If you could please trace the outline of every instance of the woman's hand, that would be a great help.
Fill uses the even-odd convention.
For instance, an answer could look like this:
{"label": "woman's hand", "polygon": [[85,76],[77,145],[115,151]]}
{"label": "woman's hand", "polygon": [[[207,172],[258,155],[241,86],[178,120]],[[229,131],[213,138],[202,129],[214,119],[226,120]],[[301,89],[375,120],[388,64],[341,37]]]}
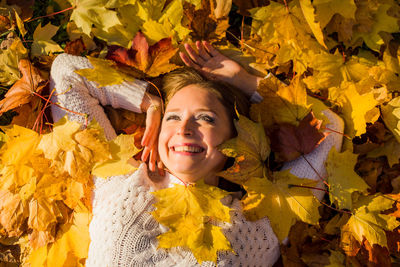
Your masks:
{"label": "woman's hand", "polygon": [[240,89],[249,97],[257,90],[258,83],[262,78],[250,74],[236,62],[223,55],[210,44],[205,41],[197,41],[196,45],[198,52],[197,52],[188,44],[183,44],[189,56],[184,53],[180,52],[180,57],[186,65],[194,68],[200,72],[209,79],[220,80],[228,83]]}
{"label": "woman's hand", "polygon": [[142,111],[146,111],[146,127],[141,143],[144,148],[142,154],[141,158],[144,163],[148,160],[149,168],[153,173],[156,169],[156,165],[160,175],[164,177],[164,167],[159,157],[158,150],[158,138],[160,125],[161,121],[162,111],[162,103],[160,98],[156,96],[146,93],[143,100],[141,107]]}

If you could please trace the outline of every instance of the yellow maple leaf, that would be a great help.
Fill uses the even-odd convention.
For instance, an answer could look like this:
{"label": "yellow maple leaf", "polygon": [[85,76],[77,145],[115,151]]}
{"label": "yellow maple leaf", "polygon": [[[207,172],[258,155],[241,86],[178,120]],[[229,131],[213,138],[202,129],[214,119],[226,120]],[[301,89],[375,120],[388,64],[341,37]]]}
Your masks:
{"label": "yellow maple leaf", "polygon": [[396,217],[383,214],[380,213],[383,211],[392,208],[394,200],[384,195],[378,195],[361,196],[352,212],[353,214],[342,230],[342,233],[350,231],[357,241],[361,243],[365,237],[371,245],[377,244],[383,247],[387,247],[386,231],[391,231],[400,225],[400,222],[396,221]]}
{"label": "yellow maple leaf", "polygon": [[353,82],[343,82],[340,88],[330,88],[330,94],[335,94],[339,96],[337,100],[342,107],[343,118],[344,118],[346,127],[345,130],[350,137],[359,136],[366,131],[366,122],[374,123],[379,117],[379,110],[375,107],[378,105],[378,101],[376,100],[372,91],[367,93],[361,94],[357,91],[356,84]]}
{"label": "yellow maple leaf", "polygon": [[21,164],[28,161],[28,160],[33,154],[40,140],[39,136],[36,132],[26,128],[16,125],[12,125],[7,127],[2,127],[2,129],[5,133],[5,137],[6,141],[4,145],[0,149],[0,160],[1,164],[6,165],[16,165]]}
{"label": "yellow maple leaf", "polygon": [[269,140],[266,136],[263,127],[260,123],[255,123],[244,116],[239,115],[239,120],[234,122],[236,130],[238,134],[236,138],[230,139],[222,144],[217,148],[226,156],[235,158],[234,165],[226,170],[218,173],[218,175],[227,179],[235,183],[241,184],[252,176],[262,176],[266,168],[264,162],[267,158],[270,152]]}
{"label": "yellow maple leaf", "polygon": [[76,145],[76,141],[73,140],[73,136],[80,128],[80,124],[76,122],[67,120],[68,118],[64,117],[54,124],[54,127],[52,132],[42,136],[39,144],[38,149],[42,150],[46,158],[54,160],[59,155],[60,151],[72,151]]}
{"label": "yellow maple leaf", "polygon": [[317,224],[320,217],[318,210],[319,202],[308,188],[300,188],[304,186],[310,187],[314,186],[317,182],[312,180],[299,178],[293,175],[288,171],[277,172],[273,174],[276,181],[272,182],[265,178],[259,178],[253,177],[244,183],[243,185],[247,193],[242,200],[242,205],[244,214],[248,220],[254,221],[264,217],[268,217],[271,223],[272,228],[280,241],[286,238],[292,225],[298,220],[311,224]]}
{"label": "yellow maple leaf", "polygon": [[121,135],[117,136],[114,140],[109,141],[110,152],[112,158],[103,162],[99,162],[95,164],[92,170],[92,174],[103,178],[114,175],[121,175],[126,174],[133,171],[137,169],[137,168],[129,163],[128,164],[128,160],[142,150],[138,149],[135,145],[134,134],[130,135]]}
{"label": "yellow maple leaf", "polygon": [[191,250],[191,251],[200,264],[204,261],[217,261],[217,255],[218,251],[225,250],[233,252],[230,243],[226,238],[220,228],[210,223],[204,223],[191,216],[187,216],[184,220],[178,220],[176,223],[169,225],[170,230],[167,232],[157,237],[159,241],[159,247],[169,249],[177,246],[184,247]]}
{"label": "yellow maple leaf", "polygon": [[[221,199],[230,193],[213,186],[208,185],[202,180],[195,184],[187,186],[183,185],[175,185],[174,187],[159,190],[152,193],[158,201],[153,206],[157,209],[152,212],[155,219],[162,224],[169,227],[169,231],[158,236],[160,248],[170,248],[180,246],[190,249],[200,264],[203,261],[217,261],[217,252],[220,250],[227,250],[232,251],[230,244],[219,227],[210,224],[210,220],[226,222],[230,221],[229,208],[221,203]],[[172,209],[171,203],[175,203]]]}
{"label": "yellow maple leaf", "polygon": [[394,98],[386,105],[381,105],[382,118],[386,126],[393,134],[398,142],[400,143],[400,96],[395,98]]}
{"label": "yellow maple leaf", "polygon": [[93,24],[98,28],[103,29],[106,31],[111,27],[118,24],[121,24],[115,11],[106,8],[105,5],[106,2],[102,0],[68,0],[71,4],[75,6],[70,18],[71,20],[75,21],[76,24],[85,34],[90,35]]}
{"label": "yellow maple leaf", "polygon": [[352,203],[352,193],[355,192],[367,193],[367,190],[369,187],[365,182],[354,170],[355,165],[357,161],[358,156],[349,151],[345,151],[341,153],[336,151],[334,146],[329,153],[327,160],[325,162],[327,173],[327,178],[329,186],[329,195],[331,203],[337,202],[339,209],[346,209],[351,210],[353,206]]}
{"label": "yellow maple leaf", "polygon": [[344,81],[350,81],[357,82],[369,76],[369,69],[374,63],[364,58],[353,56],[349,59],[345,59],[337,50],[336,53],[332,54],[325,52],[317,53],[313,52],[309,54],[310,66],[314,71],[313,75],[304,79],[304,82],[310,90],[315,91],[332,87],[339,86]]}
{"label": "yellow maple leaf", "polygon": [[73,215],[73,219],[72,223],[64,224],[58,232],[55,242],[46,246],[33,250],[29,256],[28,261],[33,267],[40,266],[83,266],[84,259],[87,258],[89,245],[90,242],[88,226],[91,219],[91,214],[84,212],[75,212]]}
{"label": "yellow maple leaf", "polygon": [[24,46],[22,42],[19,38],[15,38],[11,45],[5,49],[0,49],[0,61],[2,68],[0,68],[0,84],[5,86],[9,86],[13,84],[21,78],[18,66],[20,60],[28,57],[29,52]]}
{"label": "yellow maple leaf", "polygon": [[252,104],[250,112],[250,116],[255,120],[261,119],[261,122],[266,129],[270,128],[275,123],[288,123],[297,126],[302,119],[310,112],[311,105],[308,105],[306,89],[300,77],[294,78],[290,85],[287,85],[278,80],[277,78],[272,76],[261,81],[257,90],[263,98],[262,103]]}
{"label": "yellow maple leaf", "polygon": [[92,57],[88,56],[88,58],[93,67],[94,68],[75,70],[75,72],[91,81],[97,82],[99,88],[102,87],[112,85],[120,84],[125,81],[134,81],[135,79],[134,77],[127,75],[113,67],[115,63],[111,61],[99,58]]}
{"label": "yellow maple leaf", "polygon": [[33,41],[31,49],[31,54],[35,56],[43,55],[47,55],[51,53],[58,52],[62,52],[63,50],[58,44],[51,39],[56,33],[58,31],[59,27],[55,26],[50,23],[49,23],[42,27],[40,23],[35,30],[34,34],[33,35]]}
{"label": "yellow maple leaf", "polygon": [[354,32],[352,38],[353,44],[357,42],[359,38],[362,38],[366,45],[372,50],[379,51],[381,45],[385,43],[379,32],[384,32],[391,33],[399,31],[398,19],[389,15],[388,10],[393,6],[397,4],[392,1],[388,1],[387,3],[376,3],[377,7],[368,10],[369,19],[373,20],[372,21],[372,25],[367,31],[363,30],[358,30]]}

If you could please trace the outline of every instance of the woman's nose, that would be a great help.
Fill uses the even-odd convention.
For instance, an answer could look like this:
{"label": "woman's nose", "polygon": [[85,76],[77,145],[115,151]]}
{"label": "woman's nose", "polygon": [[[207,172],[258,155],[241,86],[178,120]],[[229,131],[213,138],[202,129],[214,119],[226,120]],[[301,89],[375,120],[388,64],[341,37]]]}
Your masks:
{"label": "woman's nose", "polygon": [[192,135],[193,133],[193,128],[191,124],[190,120],[183,120],[180,125],[178,129],[178,134],[181,135]]}

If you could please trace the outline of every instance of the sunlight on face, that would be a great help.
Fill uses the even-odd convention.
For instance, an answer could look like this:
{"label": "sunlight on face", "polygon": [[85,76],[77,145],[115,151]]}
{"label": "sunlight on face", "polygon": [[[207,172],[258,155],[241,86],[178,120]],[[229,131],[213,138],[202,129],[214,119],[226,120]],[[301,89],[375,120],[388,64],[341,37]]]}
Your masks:
{"label": "sunlight on face", "polygon": [[226,158],[217,148],[217,146],[232,137],[233,129],[232,121],[227,110],[218,99],[214,93],[197,85],[190,85],[183,88],[176,93],[169,102],[163,119],[159,139],[159,152],[161,160],[171,173],[186,182],[193,182],[199,179],[204,178],[207,183],[216,185],[217,180],[215,173],[221,170],[225,162]]}

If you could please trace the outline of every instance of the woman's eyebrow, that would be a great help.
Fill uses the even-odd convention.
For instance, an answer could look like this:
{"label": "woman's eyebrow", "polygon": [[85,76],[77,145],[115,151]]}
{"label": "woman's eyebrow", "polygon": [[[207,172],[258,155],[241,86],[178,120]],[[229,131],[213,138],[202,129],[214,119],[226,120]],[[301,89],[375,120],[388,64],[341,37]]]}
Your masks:
{"label": "woman's eyebrow", "polygon": [[[195,112],[209,112],[215,114],[217,116],[218,114],[214,111],[210,109],[209,109],[199,108],[201,109],[196,109]],[[173,109],[167,110],[166,113],[175,112],[179,112],[183,111],[179,108],[175,108]]]}

